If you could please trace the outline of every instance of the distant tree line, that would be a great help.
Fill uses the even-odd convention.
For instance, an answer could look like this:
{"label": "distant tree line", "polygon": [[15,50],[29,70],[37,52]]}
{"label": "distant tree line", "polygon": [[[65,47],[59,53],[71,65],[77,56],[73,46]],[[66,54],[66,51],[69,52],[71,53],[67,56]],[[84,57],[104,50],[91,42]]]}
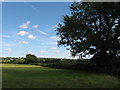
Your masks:
{"label": "distant tree line", "polygon": [[[90,62],[90,60],[88,59],[73,59],[57,58],[38,58],[34,55],[30,54],[27,54],[25,58],[21,57],[23,58],[10,58],[12,57],[0,58],[2,59],[2,63],[17,64],[27,64],[38,65],[46,67],[56,68],[61,69],[68,69],[77,70],[91,72],[104,72],[113,73],[119,75],[120,75],[120,62],[116,63],[113,68],[113,69],[109,71],[108,70],[104,71],[102,68],[101,70],[97,68],[95,64]],[[120,57],[119,58],[120,60]]]}
{"label": "distant tree line", "polygon": [[62,61],[69,62],[76,61],[79,59],[73,59],[59,58],[43,58],[35,57],[37,56],[30,54],[28,54],[24,57],[18,57],[20,58],[12,57],[2,57],[1,60],[2,58],[2,63],[9,63],[22,64],[34,64],[37,63],[35,64],[42,63],[49,63]]}

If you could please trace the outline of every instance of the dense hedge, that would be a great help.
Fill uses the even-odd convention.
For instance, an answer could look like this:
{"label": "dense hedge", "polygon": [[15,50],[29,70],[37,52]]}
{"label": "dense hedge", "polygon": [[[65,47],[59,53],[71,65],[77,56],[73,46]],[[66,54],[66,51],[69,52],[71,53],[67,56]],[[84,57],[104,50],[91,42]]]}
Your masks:
{"label": "dense hedge", "polygon": [[[110,70],[105,68],[99,67],[98,67],[93,63],[89,62],[91,61],[87,59],[80,60],[74,59],[64,59],[48,58],[38,58],[36,63],[30,63],[28,64],[40,65],[46,67],[56,68],[61,69],[65,69],[80,70],[90,72],[102,72],[113,73],[119,75],[120,75],[120,60],[118,59],[116,63],[113,64],[115,65],[111,66],[113,68],[111,69]],[[9,58],[4,58],[2,61],[2,63],[6,63],[17,64],[27,64],[29,63],[25,61],[25,58],[11,58],[7,59]]]}

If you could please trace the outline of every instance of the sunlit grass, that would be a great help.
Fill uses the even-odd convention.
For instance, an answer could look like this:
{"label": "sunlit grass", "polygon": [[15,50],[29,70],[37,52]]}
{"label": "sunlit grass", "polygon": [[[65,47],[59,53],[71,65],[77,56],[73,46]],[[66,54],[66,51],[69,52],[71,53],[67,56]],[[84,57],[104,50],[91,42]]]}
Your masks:
{"label": "sunlit grass", "polygon": [[2,65],[3,69],[3,77],[2,82],[3,88],[114,88],[119,87],[119,82],[118,78],[105,74],[97,74],[93,73],[81,72],[70,70],[56,69],[43,67],[32,65],[28,65],[10,64],[4,64]]}
{"label": "sunlit grass", "polygon": [[35,65],[23,64],[3,64],[1,65],[0,66],[1,67],[42,67],[40,66]]}

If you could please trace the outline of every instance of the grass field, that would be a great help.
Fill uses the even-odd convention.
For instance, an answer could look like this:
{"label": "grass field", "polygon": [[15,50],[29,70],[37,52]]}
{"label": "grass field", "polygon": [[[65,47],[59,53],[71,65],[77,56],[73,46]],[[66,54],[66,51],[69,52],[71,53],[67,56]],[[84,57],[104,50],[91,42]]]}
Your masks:
{"label": "grass field", "polygon": [[27,65],[9,64],[3,64],[2,67],[2,73],[3,77],[2,78],[2,82],[3,88],[115,88],[119,87],[119,81],[117,77],[115,77],[105,74],[101,74],[89,73],[81,72],[70,70],[56,69],[44,67],[32,65]]}

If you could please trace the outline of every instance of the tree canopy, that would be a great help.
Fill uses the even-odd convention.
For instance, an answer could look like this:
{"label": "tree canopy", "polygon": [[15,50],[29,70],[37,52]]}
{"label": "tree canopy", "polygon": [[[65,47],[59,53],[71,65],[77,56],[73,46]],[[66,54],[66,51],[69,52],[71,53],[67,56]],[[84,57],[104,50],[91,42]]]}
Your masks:
{"label": "tree canopy", "polygon": [[34,55],[30,54],[27,54],[25,58],[26,63],[36,63],[38,58]]}
{"label": "tree canopy", "polygon": [[110,63],[113,59],[114,61],[120,53],[120,10],[120,2],[83,2],[81,3],[75,2],[71,5],[70,10],[71,8],[71,15],[67,15],[63,17],[63,24],[59,24],[58,26],[59,26],[56,31],[57,31],[57,35],[61,38],[59,42],[58,40],[58,45],[64,45],[71,52],[72,56],[79,56],[94,55],[91,60],[95,61],[96,63],[103,64],[108,64],[108,60]]}

